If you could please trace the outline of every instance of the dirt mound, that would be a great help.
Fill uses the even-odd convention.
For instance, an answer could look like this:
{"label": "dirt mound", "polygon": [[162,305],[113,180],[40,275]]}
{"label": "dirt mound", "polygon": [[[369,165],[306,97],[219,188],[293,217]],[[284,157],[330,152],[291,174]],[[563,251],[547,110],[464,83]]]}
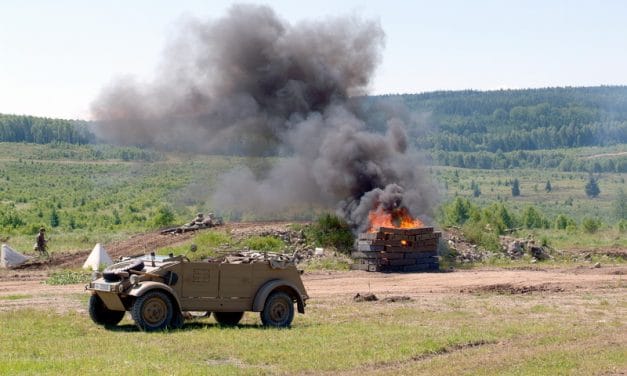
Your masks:
{"label": "dirt mound", "polygon": [[[113,261],[122,257],[148,253],[162,247],[178,245],[191,239],[196,235],[197,231],[213,231],[211,227],[190,232],[169,234],[164,235],[157,231],[134,235],[127,239],[106,244],[104,246]],[[82,266],[91,250],[81,250],[72,252],[55,252],[50,259],[38,258],[30,261],[13,270],[31,271],[62,268],[78,268]],[[290,222],[251,222],[247,223],[233,223],[220,227],[235,236],[244,237],[254,235],[274,235],[294,232],[289,230]]]}
{"label": "dirt mound", "polygon": [[460,290],[460,293],[493,293],[505,295],[524,294],[530,294],[534,292],[562,292],[565,290],[561,287],[549,284],[531,285],[527,285],[517,286],[510,283],[505,283],[501,284],[495,284],[468,288]]}
{"label": "dirt mound", "polygon": [[38,270],[50,268],[73,268],[81,266],[84,261],[88,256],[90,252],[88,251],[79,251],[77,252],[60,252],[56,253],[50,258],[41,258],[35,259],[17,267],[13,268],[13,270]]}
{"label": "dirt mound", "polygon": [[[119,259],[120,257],[129,256],[140,254],[145,254],[154,251],[158,248],[177,245],[193,238],[196,232],[188,232],[180,234],[169,234],[163,235],[158,231],[154,232],[134,235],[128,239],[103,245],[113,260]],[[207,231],[208,229],[196,230],[199,231]]]}

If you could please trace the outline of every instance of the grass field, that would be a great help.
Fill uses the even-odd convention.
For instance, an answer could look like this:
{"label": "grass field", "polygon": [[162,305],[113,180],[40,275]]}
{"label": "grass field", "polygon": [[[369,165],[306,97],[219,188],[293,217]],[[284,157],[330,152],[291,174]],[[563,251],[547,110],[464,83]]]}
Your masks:
{"label": "grass field", "polygon": [[[188,323],[182,330],[162,333],[139,333],[127,316],[116,329],[106,329],[93,324],[85,312],[57,314],[34,310],[0,312],[0,374],[167,374],[186,375],[209,374],[390,374],[456,375],[461,374],[503,375],[572,375],[617,374],[627,371],[627,342],[625,316],[627,310],[623,282],[594,290],[551,292],[516,295],[485,292],[479,293],[422,294],[412,301],[403,303],[353,302],[350,295],[319,297],[309,303],[306,315],[298,315],[291,329],[279,330],[262,328],[257,314],[247,313],[242,324],[234,328],[220,327],[210,318]],[[85,304],[86,296],[78,295],[74,298]]]}
{"label": "grass field", "polygon": [[[514,210],[522,210],[525,206],[534,205],[544,213],[553,217],[559,214],[565,214],[574,218],[593,217],[603,218],[610,223],[614,222],[612,210],[619,189],[627,189],[625,182],[627,174],[609,173],[600,174],[598,183],[601,193],[597,198],[588,198],[585,193],[585,186],[589,178],[587,173],[564,172],[553,170],[520,169],[512,170],[486,170],[464,169],[448,167],[433,167],[434,174],[443,185],[448,198],[458,195],[472,197],[472,180],[480,186],[481,195],[474,200],[480,204],[488,204],[495,201],[503,201]],[[512,197],[510,181],[519,179],[521,195],[517,197]],[[551,182],[552,192],[545,192],[545,186],[547,181]]]}
{"label": "grass field", "polygon": [[[44,145],[9,143],[0,143],[0,240],[23,252],[30,252],[38,226],[47,226],[51,252],[91,249],[96,242],[104,243],[125,238],[132,234],[160,227],[155,221],[161,208],[169,208],[174,215],[172,223],[185,223],[197,212],[206,212],[212,209],[211,192],[220,174],[238,166],[246,165],[259,172],[275,161],[270,158],[246,158],[163,153],[115,148],[108,146]],[[558,214],[565,214],[579,224],[586,218],[601,219],[602,225],[599,232],[591,237],[583,233],[579,227],[576,231],[554,230],[542,234],[560,248],[605,247],[627,247],[627,235],[618,231],[614,209],[619,189],[624,189],[626,174],[598,174],[601,194],[593,199],[587,197],[583,189],[589,175],[555,170],[476,170],[445,167],[431,167],[430,173],[441,194],[441,204],[457,196],[469,197],[480,206],[502,201],[516,215],[533,204],[551,224]],[[615,148],[591,148],[580,157],[585,159],[591,154],[615,153],[621,151]],[[515,178],[520,180],[521,196],[512,198],[509,182]],[[256,219],[253,213],[239,213],[236,218],[230,218],[227,213],[227,219]],[[316,212],[297,212],[298,218],[314,219]],[[479,184],[481,195],[472,197],[471,183]],[[554,189],[546,193],[544,187],[548,180]],[[52,227],[53,212],[58,216],[58,223]],[[275,219],[286,219],[279,213]],[[120,158],[129,154],[135,158]]]}

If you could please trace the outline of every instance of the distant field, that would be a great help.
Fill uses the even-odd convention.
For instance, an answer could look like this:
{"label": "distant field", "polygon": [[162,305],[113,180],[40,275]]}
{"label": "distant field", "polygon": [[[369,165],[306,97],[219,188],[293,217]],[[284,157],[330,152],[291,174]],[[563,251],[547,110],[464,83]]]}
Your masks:
{"label": "distant field", "polygon": [[[112,159],[101,159],[92,146],[65,146],[1,143],[0,148],[0,216],[2,230],[0,240],[10,238],[12,244],[21,249],[30,247],[39,226],[45,226],[48,230],[48,236],[54,239],[50,244],[52,250],[92,247],[96,241],[105,241],[131,233],[159,227],[154,221],[160,208],[167,207],[173,211],[174,223],[187,221],[198,212],[205,212],[211,209],[210,197],[213,185],[218,175],[240,165],[250,165],[254,167],[268,160],[230,157],[168,154],[154,161]],[[58,217],[58,226],[52,226],[51,219],[54,211]],[[117,155],[116,149],[109,147],[104,154]]]}
{"label": "distant field", "polygon": [[[601,193],[595,198],[586,197],[585,186],[589,178],[589,174],[548,170],[526,169],[498,170],[464,169],[448,167],[432,167],[432,172],[442,189],[444,202],[459,196],[468,198],[480,206],[487,206],[495,202],[502,202],[515,215],[519,216],[527,207],[535,207],[548,222],[551,228],[547,229],[525,229],[520,226],[520,230],[513,235],[522,237],[531,236],[536,239],[546,239],[550,245],[559,249],[574,250],[594,250],[602,248],[627,248],[627,234],[619,230],[615,209],[620,189],[627,193],[627,173],[609,173],[595,174]],[[577,224],[577,228],[566,230],[559,230],[554,228],[556,216],[565,215]],[[594,219],[601,221],[601,227],[597,232],[590,234],[585,232],[581,225],[585,219]],[[520,183],[520,196],[512,197],[511,182],[517,178]],[[480,196],[474,197],[471,187],[473,182],[479,186]],[[548,180],[551,185],[551,192],[544,191]]]}
{"label": "distant field", "polygon": [[[479,185],[481,193],[479,197],[473,199],[479,204],[488,204],[495,201],[503,201],[510,207],[517,210],[523,209],[527,205],[536,205],[543,213],[553,216],[564,214],[577,218],[588,216],[611,219],[613,204],[619,189],[627,189],[625,182],[627,174],[608,173],[594,174],[599,177],[598,183],[601,193],[597,198],[588,198],[584,190],[589,177],[587,173],[564,172],[553,170],[516,169],[508,170],[495,170],[463,169],[448,167],[434,167],[433,172],[444,188],[447,199],[458,195],[472,197],[471,185],[472,181]],[[519,179],[521,195],[517,197],[512,196],[510,181]],[[545,192],[545,186],[548,180],[551,184],[552,192]]]}
{"label": "distant field", "polygon": [[[92,248],[95,242],[106,242],[126,237],[130,234],[160,227],[154,220],[162,208],[169,208],[173,213],[172,224],[185,222],[198,212],[206,212],[212,209],[211,193],[217,177],[235,167],[245,165],[260,172],[275,160],[271,158],[248,158],[152,152],[133,148],[117,148],[109,146],[45,145],[13,143],[0,143],[0,241],[10,240],[10,244],[20,250],[30,250],[39,225],[47,227],[52,251]],[[609,173],[596,174],[602,194],[591,200],[583,191],[589,175],[582,173],[527,169],[497,170],[465,169],[435,166],[430,169],[434,182],[439,187],[443,204],[457,195],[470,198],[481,206],[503,201],[515,214],[532,204],[551,222],[559,214],[565,214],[579,223],[586,217],[602,220],[601,236],[584,239],[579,233],[573,236],[560,230],[547,233],[561,246],[627,246],[624,234],[617,233],[613,209],[619,189],[624,188],[627,174]],[[619,147],[597,148],[570,150],[582,158],[622,152]],[[278,213],[274,219],[286,219],[297,212],[300,219],[313,219],[316,213],[296,209],[293,214]],[[520,180],[521,197],[512,197],[510,182],[515,178]],[[237,213],[236,218],[227,214],[227,219],[260,219],[249,213]],[[473,180],[482,193],[474,199],[471,188]],[[51,222],[54,212],[59,219],[56,228]],[[551,183],[552,191],[548,193],[544,190],[547,180]]]}

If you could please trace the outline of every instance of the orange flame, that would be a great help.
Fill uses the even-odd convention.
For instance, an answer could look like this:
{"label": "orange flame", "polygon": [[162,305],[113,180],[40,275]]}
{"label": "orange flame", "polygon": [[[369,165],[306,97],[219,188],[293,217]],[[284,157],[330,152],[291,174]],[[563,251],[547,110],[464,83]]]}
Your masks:
{"label": "orange flame", "polygon": [[407,208],[403,207],[399,209],[396,209],[391,212],[385,212],[381,206],[380,206],[369,212],[369,220],[370,226],[367,232],[378,232],[379,227],[402,228],[417,228],[425,226],[419,219],[413,219]]}

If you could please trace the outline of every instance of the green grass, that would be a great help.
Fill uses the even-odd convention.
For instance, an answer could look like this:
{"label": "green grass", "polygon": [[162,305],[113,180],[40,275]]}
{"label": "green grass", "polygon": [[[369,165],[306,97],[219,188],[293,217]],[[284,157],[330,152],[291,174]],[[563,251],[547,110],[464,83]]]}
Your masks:
{"label": "green grass", "polygon": [[[165,247],[157,250],[157,254],[164,255],[171,253],[176,255],[181,254],[186,254],[190,259],[197,260],[208,257],[213,257],[223,253],[238,249],[238,244],[225,230],[219,229],[213,229],[211,230],[198,232],[192,239],[174,247]],[[197,251],[192,253],[189,248],[194,243],[197,247]]]}
{"label": "green grass", "polygon": [[606,248],[627,248],[627,236],[621,233],[615,228],[607,228],[607,227],[593,234],[586,233],[580,230],[575,231],[548,229],[539,229],[520,231],[521,237],[530,235],[536,239],[546,238],[551,246],[558,249],[567,250],[571,249],[584,250],[584,249],[593,251],[597,249]]}
{"label": "green grass", "polygon": [[7,300],[11,301],[18,300],[27,299],[31,297],[33,295],[21,294],[14,294],[12,295],[0,296],[0,300]]}
{"label": "green grass", "polygon": [[571,293],[533,294],[524,296],[491,294],[426,295],[407,303],[354,303],[349,295],[330,298],[313,298],[307,308],[307,314],[297,316],[291,329],[281,330],[260,328],[258,314],[247,313],[241,325],[231,329],[217,326],[212,318],[187,323],[182,330],[160,333],[139,333],[127,316],[116,329],[105,329],[92,323],[85,313],[55,314],[32,310],[0,312],[0,326],[3,330],[0,339],[0,374],[121,374],[284,374],[317,373],[446,375],[455,374],[506,374],[539,375],[600,373],[627,369],[624,311],[626,307],[624,288],[616,287],[590,293],[590,299],[582,299]]}
{"label": "green grass", "polygon": [[78,271],[70,270],[61,270],[52,273],[45,281],[46,284],[51,285],[64,285],[71,284],[86,283],[91,280],[91,273],[83,270]]}
{"label": "green grass", "polygon": [[252,236],[243,240],[243,245],[248,248],[252,250],[262,251],[267,252],[280,252],[284,250],[286,245],[281,239],[275,237],[269,236]]}
{"label": "green grass", "polygon": [[341,254],[337,253],[334,255],[320,257],[316,257],[306,261],[302,264],[302,268],[307,272],[316,271],[344,271],[349,270],[349,267],[352,261],[348,256]]}

